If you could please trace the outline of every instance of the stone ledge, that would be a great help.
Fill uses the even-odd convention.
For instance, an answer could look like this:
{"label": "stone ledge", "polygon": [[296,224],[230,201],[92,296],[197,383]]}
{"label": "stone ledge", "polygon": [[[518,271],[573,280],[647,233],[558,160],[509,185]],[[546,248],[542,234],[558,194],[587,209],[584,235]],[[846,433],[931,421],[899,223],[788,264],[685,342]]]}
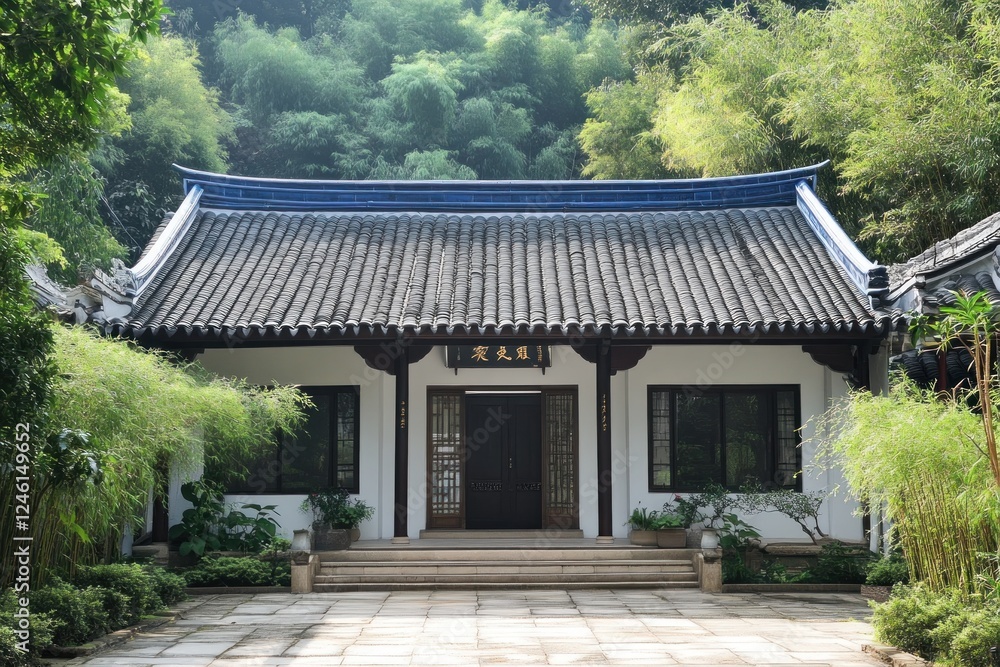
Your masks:
{"label": "stone ledge", "polygon": [[908,667],[922,665],[931,665],[926,660],[905,652],[891,646],[878,644],[866,644],[861,647],[863,651],[895,667]]}
{"label": "stone ledge", "polygon": [[860,593],[861,584],[838,584],[779,583],[775,584],[723,584],[721,593]]}
{"label": "stone ledge", "polygon": [[225,594],[250,594],[273,593],[291,593],[291,586],[217,586],[215,587],[188,587],[184,589],[188,595],[197,596]]}

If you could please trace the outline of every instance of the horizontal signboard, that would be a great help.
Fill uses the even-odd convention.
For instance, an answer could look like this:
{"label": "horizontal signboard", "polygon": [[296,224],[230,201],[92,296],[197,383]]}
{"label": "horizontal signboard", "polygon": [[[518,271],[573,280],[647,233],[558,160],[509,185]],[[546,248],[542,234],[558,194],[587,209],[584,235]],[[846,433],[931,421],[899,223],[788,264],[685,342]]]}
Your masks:
{"label": "horizontal signboard", "polygon": [[549,346],[543,345],[461,345],[447,347],[446,363],[448,368],[473,368],[480,367],[503,368],[544,368],[550,366]]}

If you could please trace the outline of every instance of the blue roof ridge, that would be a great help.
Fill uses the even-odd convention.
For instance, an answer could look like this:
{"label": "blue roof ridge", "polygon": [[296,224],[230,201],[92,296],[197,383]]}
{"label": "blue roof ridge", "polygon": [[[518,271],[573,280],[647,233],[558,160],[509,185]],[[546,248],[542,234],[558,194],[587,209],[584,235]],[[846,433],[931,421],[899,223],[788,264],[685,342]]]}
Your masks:
{"label": "blue roof ridge", "polygon": [[795,186],[804,179],[815,185],[817,171],[829,162],[811,166],[770,173],[711,178],[658,180],[468,181],[366,181],[279,179],[235,176],[202,171],[174,165],[182,177],[185,195],[195,187],[203,188],[201,207],[236,210],[418,212],[484,212],[579,212],[701,210],[796,205]]}
{"label": "blue roof ridge", "polygon": [[878,309],[889,293],[888,268],[870,261],[853,242],[815,193],[809,183],[801,180],[796,187],[798,207],[810,227],[824,246],[831,257],[843,267],[850,278],[870,299],[873,308]]}

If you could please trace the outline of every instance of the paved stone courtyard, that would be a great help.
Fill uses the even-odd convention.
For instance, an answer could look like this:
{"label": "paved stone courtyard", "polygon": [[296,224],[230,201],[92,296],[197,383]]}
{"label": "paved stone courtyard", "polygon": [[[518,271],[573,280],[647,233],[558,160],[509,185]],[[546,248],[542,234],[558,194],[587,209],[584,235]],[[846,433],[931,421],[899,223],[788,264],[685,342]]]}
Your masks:
{"label": "paved stone courtyard", "polygon": [[186,603],[182,617],[103,654],[64,663],[91,667],[144,665],[196,667],[306,665],[477,665],[511,664],[798,665],[856,667],[882,664],[861,652],[861,644],[870,640],[867,605],[858,595],[830,594],[711,595],[687,590],[508,590],[500,591],[435,591],[376,593],[227,595],[198,598]]}

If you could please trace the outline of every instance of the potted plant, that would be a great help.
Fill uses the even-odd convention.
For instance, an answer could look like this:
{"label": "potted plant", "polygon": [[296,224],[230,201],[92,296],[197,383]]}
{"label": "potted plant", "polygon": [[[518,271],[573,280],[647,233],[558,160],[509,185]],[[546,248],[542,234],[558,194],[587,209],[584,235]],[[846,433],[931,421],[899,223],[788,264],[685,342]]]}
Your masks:
{"label": "potted plant", "polygon": [[630,525],[631,529],[629,536],[631,544],[639,546],[657,546],[657,540],[655,522],[659,513],[640,506],[634,509],[625,525]]}
{"label": "potted plant", "polygon": [[736,505],[736,501],[725,487],[719,484],[711,484],[706,486],[703,492],[690,498],[689,502],[699,508],[709,508],[711,513],[698,511],[699,519],[706,522],[702,530],[701,549],[708,551],[714,550],[720,547],[720,539],[719,530],[728,522],[732,524],[743,523],[729,510]]}
{"label": "potted plant", "polygon": [[658,514],[653,522],[653,528],[656,534],[656,543],[659,548],[685,548],[687,539],[687,531],[684,525],[684,517],[677,513],[665,511]]}
{"label": "potted plant", "polygon": [[314,532],[314,550],[334,550],[345,549],[360,536],[360,524],[373,516],[375,509],[360,499],[350,500],[350,493],[345,489],[339,488],[310,493],[299,508],[305,511],[312,511],[314,518],[313,528]]}
{"label": "potted plant", "polygon": [[689,548],[700,548],[703,527],[702,522],[704,517],[701,511],[703,506],[700,495],[693,495],[685,497],[675,493],[673,504],[669,500],[664,503],[662,510],[663,514],[670,514],[680,517],[680,526],[685,529],[685,546]]}

